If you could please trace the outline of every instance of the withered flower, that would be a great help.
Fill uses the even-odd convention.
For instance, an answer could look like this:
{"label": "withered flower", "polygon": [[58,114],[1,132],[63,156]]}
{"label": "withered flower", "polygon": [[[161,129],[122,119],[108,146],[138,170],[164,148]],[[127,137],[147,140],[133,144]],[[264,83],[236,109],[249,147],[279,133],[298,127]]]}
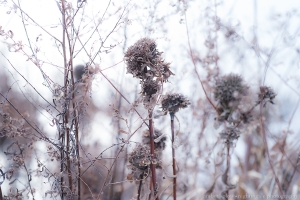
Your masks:
{"label": "withered flower", "polygon": [[125,54],[125,58],[127,66],[127,72],[133,74],[133,76],[145,81],[145,80],[157,78],[162,81],[167,81],[170,75],[174,75],[170,70],[169,63],[164,62],[161,56],[162,52],[159,52],[156,47],[157,47],[156,43],[154,40],[147,38],[143,38],[138,40],[135,44],[129,47]]}
{"label": "withered flower", "polygon": [[130,165],[126,166],[131,170],[131,172],[128,177],[132,179],[130,180],[138,180],[142,177],[144,177],[148,176],[150,169],[150,163],[154,164],[156,168],[161,168],[161,165],[160,156],[158,153],[154,153],[154,157],[152,160],[149,147],[145,145],[139,145],[130,153],[128,158]]}
{"label": "withered flower", "polygon": [[227,127],[227,128],[223,130],[220,134],[222,139],[224,139],[225,144],[227,144],[231,146],[233,146],[233,142],[238,139],[240,135],[240,131],[235,127]]}
{"label": "withered flower", "polygon": [[186,108],[190,103],[188,99],[184,96],[182,94],[178,94],[177,93],[173,94],[168,94],[164,96],[163,97],[161,103],[162,101],[162,109],[166,114],[168,111],[171,115],[172,112],[174,114],[179,111],[180,108]]}
{"label": "withered flower", "polygon": [[220,78],[221,79],[216,82],[216,84],[214,88],[214,97],[216,101],[218,101],[222,110],[231,109],[237,107],[241,99],[241,97],[246,95],[248,90],[248,86],[245,85],[241,76],[233,74],[229,74]]}
{"label": "withered flower", "polygon": [[142,91],[141,91],[143,99],[143,102],[146,108],[152,108],[155,106],[157,98],[161,89],[161,85],[160,82],[154,81],[156,80],[149,79],[144,82],[142,82]]}
{"label": "withered flower", "polygon": [[263,104],[263,106],[265,106],[267,102],[271,102],[269,103],[274,104],[273,100],[275,99],[276,95],[272,88],[271,87],[263,86],[261,87],[260,88],[260,93],[258,95],[259,100],[258,100],[257,104],[258,103],[262,102]]}

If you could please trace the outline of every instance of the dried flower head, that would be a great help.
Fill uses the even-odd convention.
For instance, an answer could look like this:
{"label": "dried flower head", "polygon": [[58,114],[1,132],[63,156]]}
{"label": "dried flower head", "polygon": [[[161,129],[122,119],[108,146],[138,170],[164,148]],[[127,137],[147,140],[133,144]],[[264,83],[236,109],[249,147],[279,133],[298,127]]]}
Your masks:
{"label": "dried flower head", "polygon": [[149,147],[145,145],[138,145],[129,155],[128,159],[130,164],[128,167],[131,171],[131,174],[127,177],[130,177],[132,181],[133,180],[138,180],[142,178],[140,177],[144,177],[148,176],[150,169],[150,163],[154,164],[156,168],[161,168],[161,163],[159,155],[160,154],[154,153],[154,159],[151,158],[151,155]]}
{"label": "dried flower head", "polygon": [[233,74],[229,74],[220,78],[221,79],[216,82],[216,85],[214,89],[214,96],[215,100],[217,100],[222,108],[223,109],[228,109],[235,108],[238,104],[241,99],[241,97],[246,95],[247,94],[248,86],[245,85],[241,76]]}
{"label": "dried flower head", "polygon": [[270,87],[263,86],[261,87],[260,88],[260,93],[258,95],[259,99],[258,103],[262,102],[263,104],[264,107],[268,101],[269,102],[273,104],[274,104],[273,100],[275,99],[276,95],[272,88]]}
{"label": "dried flower head", "polygon": [[224,139],[226,145],[227,144],[231,146],[233,146],[233,142],[238,139],[240,135],[240,131],[235,127],[229,127],[225,129],[220,133],[222,139]]}
{"label": "dried flower head", "polygon": [[144,107],[151,108],[155,106],[157,98],[159,94],[161,87],[160,83],[154,80],[150,79],[149,79],[144,82],[142,82],[142,92],[141,90],[144,105],[146,106]]}
{"label": "dried flower head", "polygon": [[[159,151],[160,152],[165,149],[166,144],[165,143],[167,139],[165,135],[162,134],[159,130],[155,130],[154,133],[154,147],[155,151]],[[151,131],[147,130],[143,132],[143,140],[142,138],[143,144],[144,144],[148,146],[150,146],[150,132]]]}
{"label": "dried flower head", "polygon": [[172,73],[169,68],[169,63],[165,63],[161,56],[162,52],[157,51],[157,46],[154,40],[147,38],[142,38],[136,42],[133,46],[129,47],[125,54],[125,58],[127,66],[127,72],[133,74],[133,76],[139,78],[143,80],[157,78],[162,79],[162,81],[166,81]]}
{"label": "dried flower head", "polygon": [[167,113],[167,112],[171,113],[175,113],[179,111],[180,108],[186,108],[190,103],[188,99],[184,96],[182,94],[178,94],[176,93],[174,94],[168,94],[164,96],[163,97],[161,103],[162,101],[162,110]]}

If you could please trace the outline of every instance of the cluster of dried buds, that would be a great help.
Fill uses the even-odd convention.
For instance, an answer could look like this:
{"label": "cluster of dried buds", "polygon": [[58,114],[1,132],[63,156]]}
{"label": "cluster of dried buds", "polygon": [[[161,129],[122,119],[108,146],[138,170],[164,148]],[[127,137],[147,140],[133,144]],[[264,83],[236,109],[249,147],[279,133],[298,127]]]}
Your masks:
{"label": "cluster of dried buds", "polygon": [[186,108],[189,104],[190,106],[190,102],[186,97],[181,94],[173,93],[175,94],[170,94],[164,95],[161,101],[162,107],[163,112],[167,113],[168,111],[171,115],[172,112],[174,114],[179,111],[180,108]]}
{"label": "cluster of dried buds", "polygon": [[127,67],[127,73],[131,73],[134,77],[139,78],[141,83],[142,89],[141,93],[144,106],[148,109],[152,109],[155,105],[162,87],[162,83],[167,81],[169,77],[173,74],[170,69],[170,63],[165,62],[163,58],[161,57],[162,53],[157,50],[157,46],[155,41],[151,39],[147,38],[142,38],[133,45],[129,47],[125,54],[125,59]]}

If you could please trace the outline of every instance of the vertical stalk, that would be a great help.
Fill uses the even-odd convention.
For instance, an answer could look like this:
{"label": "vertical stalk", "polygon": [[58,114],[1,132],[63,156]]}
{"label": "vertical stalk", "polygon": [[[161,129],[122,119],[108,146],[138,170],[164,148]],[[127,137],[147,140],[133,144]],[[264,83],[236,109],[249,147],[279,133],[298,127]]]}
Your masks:
{"label": "vertical stalk", "polygon": [[0,200],[3,200],[3,198],[1,186],[0,187]]}
{"label": "vertical stalk", "polygon": [[143,178],[143,174],[140,175],[140,180],[138,189],[138,193],[137,200],[140,200],[141,188],[142,188]]}
{"label": "vertical stalk", "polygon": [[[68,153],[69,151],[69,128],[67,127],[68,121],[68,111],[69,107],[68,102],[66,102],[64,108],[66,110],[65,114],[63,118],[63,126],[65,129],[62,138],[62,149],[61,156],[62,154],[61,161],[61,168],[60,170],[63,175],[63,166],[64,155],[63,150],[65,142],[65,138],[67,142],[66,154],[67,158],[67,163],[68,179],[71,192],[72,190],[73,192],[72,183],[72,179],[70,171],[70,161]],[[62,9],[62,19],[63,33],[62,37],[63,37],[62,47],[63,51],[64,65],[64,85],[66,89],[64,96],[66,100],[68,90],[67,92],[68,88],[67,86],[68,82],[69,68],[67,63],[66,46],[66,21],[65,17],[66,13],[65,12],[65,1],[63,0],[61,1]],[[63,200],[63,176],[61,178],[61,189],[62,193],[61,196]]]}
{"label": "vertical stalk", "polygon": [[[227,167],[226,174],[227,172],[226,176],[226,180],[227,178],[226,182],[228,185],[228,176],[230,168],[230,144],[228,141],[227,146],[227,160],[226,169]],[[225,199],[228,200],[229,194],[229,189],[226,190]]]}
{"label": "vertical stalk", "polygon": [[176,173],[177,175],[176,170],[176,166],[175,151],[174,144],[175,140],[174,125],[174,113],[170,113],[171,120],[171,124],[172,140],[172,159],[173,165],[172,163],[173,169],[173,176],[174,174],[173,183],[173,199],[176,200],[177,197],[176,192],[176,188],[177,184],[176,182],[177,180]]}
{"label": "vertical stalk", "polygon": [[[154,129],[152,116],[153,112],[153,110],[150,110],[148,111],[149,115],[149,120],[150,142],[150,149],[151,159],[154,160]],[[155,197],[157,194],[157,188],[156,173],[154,164],[151,162],[150,166],[152,175],[152,179],[154,195]],[[158,200],[158,197],[156,197],[156,200]]]}

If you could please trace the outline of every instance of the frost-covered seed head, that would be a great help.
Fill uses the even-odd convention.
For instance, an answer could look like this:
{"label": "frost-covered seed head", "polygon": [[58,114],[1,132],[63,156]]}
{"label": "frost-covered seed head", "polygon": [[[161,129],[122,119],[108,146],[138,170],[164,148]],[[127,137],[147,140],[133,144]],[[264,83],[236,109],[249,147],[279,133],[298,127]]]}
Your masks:
{"label": "frost-covered seed head", "polygon": [[247,94],[248,86],[245,85],[241,76],[233,74],[229,74],[220,78],[221,79],[216,82],[216,85],[214,89],[214,96],[215,100],[219,102],[220,106],[224,109],[228,109],[231,108],[236,107],[239,102],[241,99],[241,97],[246,95]]}
{"label": "frost-covered seed head", "polygon": [[168,94],[164,96],[163,97],[161,103],[162,101],[162,110],[167,113],[167,112],[171,113],[175,113],[179,111],[180,108],[186,108],[190,103],[188,99],[184,96],[182,94],[178,94],[176,93],[174,94]]}

